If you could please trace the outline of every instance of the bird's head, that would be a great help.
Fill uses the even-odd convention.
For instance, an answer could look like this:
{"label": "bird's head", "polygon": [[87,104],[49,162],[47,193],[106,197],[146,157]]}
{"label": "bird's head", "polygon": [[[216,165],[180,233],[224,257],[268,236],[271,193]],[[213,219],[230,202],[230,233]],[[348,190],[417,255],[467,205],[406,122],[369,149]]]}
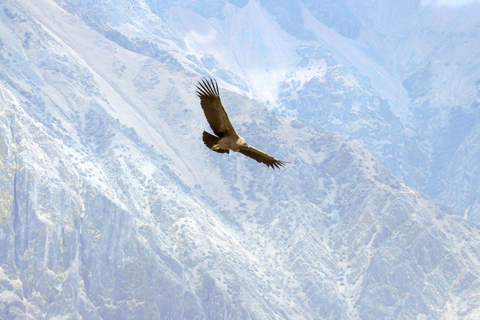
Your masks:
{"label": "bird's head", "polygon": [[250,147],[245,141],[243,138],[241,138],[238,140],[238,144],[243,146],[244,147]]}

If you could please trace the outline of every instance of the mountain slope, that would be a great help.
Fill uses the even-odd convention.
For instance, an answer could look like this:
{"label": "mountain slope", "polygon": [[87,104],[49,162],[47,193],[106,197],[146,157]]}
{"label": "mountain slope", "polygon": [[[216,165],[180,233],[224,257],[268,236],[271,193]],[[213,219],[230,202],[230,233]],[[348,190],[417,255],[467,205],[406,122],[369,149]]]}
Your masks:
{"label": "mountain slope", "polygon": [[[349,1],[317,2],[290,0],[279,4],[266,1],[247,1],[237,2],[217,1],[193,5],[176,2],[167,3],[151,1],[146,3],[155,16],[142,25],[168,26],[168,39],[174,39],[179,48],[169,51],[182,65],[191,67],[200,73],[208,73],[233,85],[230,89],[256,99],[282,115],[295,118],[311,126],[334,131],[357,142],[369,150],[391,171],[406,184],[454,207],[456,213],[470,220],[477,221],[480,210],[473,202],[456,201],[457,198],[470,199],[469,191],[460,193],[444,176],[454,176],[452,161],[462,149],[476,149],[469,142],[477,135],[478,119],[478,38],[480,5],[474,1],[458,6],[417,1],[394,3],[390,1]],[[131,38],[154,42],[152,32],[146,32]],[[96,19],[101,31],[112,27],[112,23],[105,25],[102,19]],[[175,52],[180,53],[185,50],[190,63],[185,64]],[[91,7],[85,17],[99,16],[97,9]],[[474,179],[468,185],[468,190],[477,190]],[[464,158],[470,167],[475,166],[473,158]],[[114,27],[125,34],[125,26]],[[111,38],[118,44],[130,48],[121,41]],[[132,19],[129,23],[137,26],[139,22]],[[82,9],[77,6],[73,13]]]}
{"label": "mountain slope", "polygon": [[[136,46],[117,43],[121,36],[106,36],[99,27],[67,12],[52,1],[11,1],[2,5],[2,85],[0,92],[1,217],[0,276],[4,290],[0,297],[0,313],[3,317],[113,319],[161,318],[166,319],[328,319],[416,317],[473,319],[478,317],[479,228],[450,213],[448,208],[434,202],[398,181],[367,151],[335,134],[305,126],[302,122],[282,118],[255,101],[238,94],[247,87],[234,88],[235,78],[220,78],[221,98],[236,128],[250,144],[291,163],[284,171],[274,171],[238,154],[222,155],[210,151],[201,142],[201,132],[208,127],[194,92],[199,77],[194,68],[203,72],[206,66],[182,57],[181,44],[166,37],[156,50],[137,39]],[[144,10],[143,4],[129,8],[134,12]]]}
{"label": "mountain slope", "polygon": [[[479,231],[447,213],[424,197],[396,182],[369,154],[339,137],[298,127],[298,123],[277,120],[254,105],[247,112],[258,119],[257,123],[234,116],[252,135],[268,137],[268,131],[289,133],[287,140],[270,137],[270,144],[278,145],[280,154],[294,160],[292,167],[272,177],[272,172],[238,156],[223,163],[215,153],[201,152],[196,164],[203,169],[198,174],[201,185],[185,185],[162,164],[170,159],[155,159],[161,163],[156,165],[148,155],[135,159],[136,147],[127,153],[115,154],[112,146],[96,165],[113,190],[97,186],[75,164],[77,153],[70,157],[62,149],[62,145],[47,135],[41,125],[30,119],[8,98],[3,101],[2,120],[15,113],[15,120],[3,121],[4,132],[11,142],[1,154],[11,154],[9,179],[2,180],[10,194],[4,197],[12,215],[6,217],[3,227],[5,245],[3,270],[14,280],[17,276],[21,282],[27,312],[36,317],[44,312],[48,316],[75,314],[88,318],[142,317],[183,318],[314,318],[389,317],[401,314],[408,318],[423,314],[436,318],[449,312],[472,319],[478,307],[476,297],[479,267],[478,252]],[[139,161],[151,169],[151,176],[133,164]],[[84,158],[87,165],[92,161]]]}

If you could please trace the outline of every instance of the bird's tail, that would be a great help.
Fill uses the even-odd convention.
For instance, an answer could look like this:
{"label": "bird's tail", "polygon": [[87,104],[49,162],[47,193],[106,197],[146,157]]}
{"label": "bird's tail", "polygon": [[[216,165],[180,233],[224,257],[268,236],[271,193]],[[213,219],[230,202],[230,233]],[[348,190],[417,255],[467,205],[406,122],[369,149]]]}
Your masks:
{"label": "bird's tail", "polygon": [[203,141],[207,147],[213,150],[214,151],[221,153],[229,153],[229,150],[220,149],[218,148],[219,147],[215,148],[215,145],[217,145],[220,138],[205,131],[203,133]]}

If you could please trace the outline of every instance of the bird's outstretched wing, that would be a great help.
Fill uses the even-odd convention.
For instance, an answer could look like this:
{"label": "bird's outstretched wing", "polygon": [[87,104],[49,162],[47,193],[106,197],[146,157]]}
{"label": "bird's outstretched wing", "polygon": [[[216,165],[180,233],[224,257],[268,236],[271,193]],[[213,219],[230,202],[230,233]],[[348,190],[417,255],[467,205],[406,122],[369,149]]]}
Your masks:
{"label": "bird's outstretched wing", "polygon": [[267,154],[255,148],[250,146],[246,147],[247,146],[242,146],[239,151],[241,153],[257,161],[258,162],[266,164],[268,167],[272,167],[273,169],[283,167],[285,163],[285,162],[274,158]]}
{"label": "bird's outstretched wing", "polygon": [[201,105],[207,120],[214,133],[219,137],[221,137],[237,135],[221,102],[219,95],[218,83],[215,80],[202,78],[198,83],[196,92],[200,99]]}

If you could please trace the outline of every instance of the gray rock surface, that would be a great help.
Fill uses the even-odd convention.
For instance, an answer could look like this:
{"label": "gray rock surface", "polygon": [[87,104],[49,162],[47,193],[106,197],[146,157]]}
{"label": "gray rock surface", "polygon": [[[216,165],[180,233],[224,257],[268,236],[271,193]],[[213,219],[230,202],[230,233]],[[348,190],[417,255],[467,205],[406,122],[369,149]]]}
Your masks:
{"label": "gray rock surface", "polygon": [[[303,96],[314,101],[322,95],[341,108],[309,109],[312,102],[296,109],[299,120],[278,117],[277,112],[289,112],[288,108],[268,108],[244,95],[255,95],[245,80],[214,55],[209,59],[192,49],[190,39],[177,37],[179,30],[163,21],[159,12],[183,9],[173,2],[153,13],[148,10],[159,2],[64,2],[28,1],[7,1],[1,4],[0,128],[0,315],[7,319],[347,319],[452,319],[475,319],[479,317],[480,231],[477,225],[454,214],[452,209],[406,186],[375,159],[374,154],[394,166],[388,146],[396,139],[403,141],[404,119],[360,68],[344,67],[330,53],[315,46],[298,45],[298,62],[303,69],[313,66],[325,71],[325,78],[344,94],[304,89],[324,87],[316,77],[298,87],[293,73],[287,73],[284,90],[305,90]],[[201,132],[208,127],[194,92],[199,73],[207,74],[206,62],[219,77],[223,103],[240,134],[256,147],[291,163],[281,171],[274,171],[238,154],[224,155],[213,153],[202,145]],[[455,154],[437,167],[453,172],[470,166],[478,150],[464,147],[477,129],[474,121],[458,140],[443,146]],[[224,17],[187,8],[191,18],[227,22],[232,10],[251,10],[256,2],[224,4]],[[360,142],[374,130],[386,138],[383,146],[376,135],[365,145],[373,147],[372,153],[341,136],[319,128],[325,125]],[[445,137],[456,131],[468,112],[451,113]],[[453,173],[444,179],[467,186],[463,193],[475,197],[469,186],[475,178],[466,174],[458,181]],[[458,199],[459,208],[471,199],[451,193],[448,199]],[[319,114],[334,115],[319,126]],[[173,59],[159,59],[159,51],[168,53]]]}

